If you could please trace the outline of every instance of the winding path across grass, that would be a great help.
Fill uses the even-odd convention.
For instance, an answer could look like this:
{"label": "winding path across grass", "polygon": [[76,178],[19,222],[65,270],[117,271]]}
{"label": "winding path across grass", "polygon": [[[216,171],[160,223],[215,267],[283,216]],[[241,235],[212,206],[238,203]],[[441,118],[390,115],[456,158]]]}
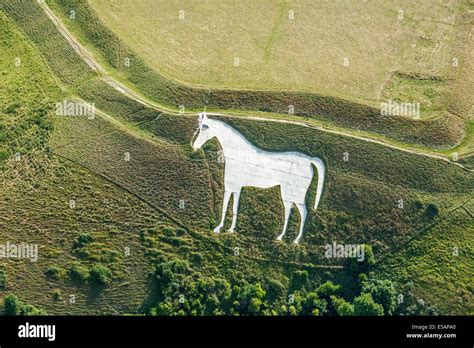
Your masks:
{"label": "winding path across grass", "polygon": [[[176,111],[162,106],[149,100],[122,83],[110,75],[107,71],[95,58],[75,37],[66,27],[62,21],[50,8],[43,0],[37,0],[41,7],[54,24],[57,29],[65,38],[71,46],[88,65],[103,78],[104,81],[121,93],[141,104],[154,109],[158,111],[176,114]],[[387,141],[355,134],[346,130],[335,129],[323,126],[312,120],[304,121],[291,120],[278,118],[271,116],[250,116],[244,115],[213,113],[223,117],[239,117],[253,120],[274,122],[291,124],[310,128],[325,132],[349,137],[360,140],[378,144],[383,146],[414,154],[441,160],[458,166],[464,169],[472,172],[474,170],[466,167],[460,163],[453,161],[447,156],[411,147],[409,143],[404,146],[397,145]]]}

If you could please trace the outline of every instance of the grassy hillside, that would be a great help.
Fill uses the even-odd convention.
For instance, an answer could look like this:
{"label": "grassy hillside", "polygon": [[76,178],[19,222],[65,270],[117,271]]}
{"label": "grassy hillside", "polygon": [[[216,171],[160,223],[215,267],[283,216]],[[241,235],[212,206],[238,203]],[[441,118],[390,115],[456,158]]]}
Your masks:
{"label": "grassy hillside", "polygon": [[474,287],[472,275],[474,271],[472,260],[473,245],[473,200],[468,204],[451,214],[443,221],[416,238],[403,248],[395,253],[388,256],[380,264],[377,272],[381,277],[388,276],[397,280],[399,284],[404,284],[405,290],[410,292],[420,303],[424,303],[422,307],[435,303],[439,313],[449,313],[459,315],[474,315],[474,309],[473,297]]}
{"label": "grassy hillside", "polygon": [[[405,292],[405,279],[397,273],[405,267],[413,267],[414,292],[441,313],[471,313],[472,306],[466,296],[472,291],[467,268],[473,261],[467,247],[460,260],[446,265],[457,270],[449,278],[456,288],[456,298],[446,296],[428,276],[433,263],[431,249],[424,247],[415,253],[409,251],[419,238],[433,238],[437,250],[445,252],[455,243],[466,244],[473,216],[463,214],[458,224],[447,224],[445,218],[456,207],[472,199],[473,174],[451,163],[400,151],[376,144],[295,125],[236,118],[225,119],[257,146],[272,151],[294,150],[322,158],[328,166],[327,181],[320,208],[308,216],[303,243],[297,246],[291,243],[298,227],[299,215],[292,213],[288,235],[282,243],[275,240],[283,225],[282,205],[277,188],[262,190],[247,188],[243,192],[236,234],[210,232],[220,217],[223,165],[218,160],[218,143],[210,142],[202,151],[192,152],[190,141],[197,125],[197,115],[172,115],[148,108],[118,92],[80,62],[61,35],[53,30],[38,6],[21,2],[11,2],[2,7],[8,17],[2,15],[2,71],[5,83],[2,87],[2,147],[3,153],[1,214],[1,240],[39,243],[41,256],[38,262],[3,260],[0,266],[8,275],[8,286],[0,289],[0,296],[14,291],[24,300],[55,314],[146,313],[155,314],[206,313],[193,300],[210,289],[227,289],[222,297],[239,302],[244,308],[222,305],[222,312],[265,314],[301,314],[326,313],[321,301],[326,301],[328,313],[335,314],[334,304],[319,286],[328,279],[344,286],[336,292],[351,302],[364,285],[349,262],[324,257],[324,244],[333,242],[371,245],[376,260],[383,260],[369,276],[396,280],[396,291]],[[66,98],[82,98],[95,104],[100,111],[94,119],[54,116],[54,102]],[[292,310],[287,302],[288,295],[300,292],[313,304]],[[69,294],[79,294],[76,306],[68,304]],[[71,59],[53,54],[55,45]],[[307,199],[314,201],[315,187],[314,181]],[[24,65],[14,66],[19,51]],[[424,263],[412,264],[412,256],[422,258]],[[189,298],[185,305],[178,300],[183,293]],[[22,154],[20,162],[13,158],[18,148]],[[276,287],[278,291],[277,302],[270,295]],[[262,296],[258,284],[262,284],[268,297]],[[394,264],[386,264],[388,255],[393,255]],[[249,293],[253,301],[247,305],[245,298]],[[174,89],[178,98],[182,89]],[[311,291],[321,293],[315,299]]]}
{"label": "grassy hillside", "polygon": [[[349,99],[357,98],[371,102],[384,99],[416,100],[421,102],[425,111],[445,110],[454,69],[448,64],[456,49],[457,39],[454,25],[467,25],[461,15],[468,5],[459,1],[447,7],[442,1],[413,3],[404,1],[365,2],[353,1],[322,1],[315,6],[311,1],[228,1],[224,3],[183,1],[169,1],[158,4],[152,1],[120,1],[89,1],[101,20],[152,66],[168,76],[199,86],[260,89],[277,89],[306,91],[339,96]],[[418,81],[398,79],[396,72],[415,73],[439,78],[443,81],[435,86]],[[240,58],[241,64],[234,68],[234,57]],[[343,66],[345,56],[349,59],[349,66]],[[180,17],[180,11],[184,11],[184,18]]]}
{"label": "grassy hillside", "polygon": [[[127,216],[140,215],[139,225],[145,223],[151,212],[142,212],[138,202],[134,202],[108,183],[82,169],[59,160],[51,155],[50,140],[54,123],[53,117],[54,103],[61,95],[40,56],[19,32],[4,14],[0,13],[1,26],[2,74],[2,89],[1,116],[2,144],[7,152],[2,165],[0,243],[17,243],[38,244],[39,252],[38,261],[7,259],[1,259],[0,267],[7,276],[7,286],[0,288],[0,298],[9,293],[16,293],[24,300],[51,313],[114,313],[119,308],[126,311],[135,311],[141,304],[140,298],[145,295],[146,286],[145,277],[147,272],[143,254],[136,235],[130,234],[130,227],[138,222],[128,221]],[[111,268],[120,282],[101,293],[84,286],[77,287],[67,279],[67,270],[72,264],[84,262],[71,248],[73,240],[82,233],[92,233],[97,242],[96,253],[106,258],[113,253],[118,259]],[[44,272],[53,267],[58,267],[61,281],[46,277]],[[125,245],[136,251],[136,258],[125,260],[122,256]],[[76,294],[77,304],[69,304],[70,294]],[[68,208],[70,199],[77,201],[77,209]],[[133,269],[133,274],[123,273],[126,268]],[[59,298],[53,299],[53,293],[60,294]],[[16,58],[21,60],[19,65],[15,66]],[[16,161],[15,153],[21,154]],[[119,223],[117,216],[123,216]]]}
{"label": "grassy hillside", "polygon": [[[190,230],[176,227],[182,224],[170,219],[160,206],[147,203],[110,180],[56,154],[61,148],[85,139],[100,147],[100,137],[112,131],[121,132],[101,119],[89,120],[79,117],[61,117],[54,114],[54,101],[64,98],[38,53],[5,15],[0,13],[2,36],[2,83],[1,124],[3,149],[0,211],[2,218],[0,225],[0,243],[37,244],[39,249],[37,263],[26,259],[2,259],[0,263],[1,279],[0,298],[13,293],[26,303],[36,306],[48,314],[112,314],[143,313],[149,301],[154,301],[153,280],[149,275],[154,269],[154,261],[159,258],[186,260],[203,275],[233,279],[242,279],[242,274],[251,274],[240,281],[264,282],[271,278],[287,284],[296,266],[250,260],[246,257],[233,257],[234,250]],[[94,277],[99,266],[111,272],[105,276],[105,286]],[[310,268],[311,279],[318,283],[323,279],[322,271]],[[21,57],[21,65],[15,66],[15,57]],[[17,151],[22,155],[17,162],[14,155]]]}
{"label": "grassy hillside", "polygon": [[[321,207],[309,216],[303,244],[296,247],[287,243],[295,237],[299,219],[296,213],[292,214],[288,236],[283,244],[275,242],[275,237],[281,231],[283,214],[278,189],[265,190],[245,189],[242,196],[237,233],[214,236],[209,230],[216,225],[222,198],[222,165],[217,162],[216,144],[208,144],[204,157],[199,153],[191,153],[189,143],[196,120],[163,114],[159,119],[140,126],[153,132],[160,142],[155,144],[148,140],[137,140],[129,134],[109,132],[97,142],[86,139],[58,149],[61,154],[79,161],[93,170],[107,176],[127,189],[135,192],[148,201],[165,209],[167,213],[187,225],[197,229],[208,238],[214,238],[231,250],[237,247],[243,252],[270,260],[276,264],[280,262],[294,262],[328,265],[335,262],[325,258],[323,246],[335,240],[346,243],[370,243],[377,259],[397,251],[399,247],[437,220],[429,218],[426,211],[428,203],[434,203],[441,209],[439,214],[442,218],[452,207],[470,198],[473,185],[472,175],[452,165],[431,159],[421,160],[418,156],[404,154],[394,150],[381,150],[379,145],[368,146],[364,142],[348,141],[342,137],[319,134],[300,127],[242,120],[230,122],[259,146],[272,150],[297,149],[313,156],[318,155],[325,159],[329,169],[326,189]],[[174,133],[166,132],[173,119],[178,119],[181,125]],[[122,157],[127,150],[131,153],[131,160],[128,164]],[[431,304],[450,299],[434,296]],[[398,199],[404,199],[404,209],[397,209]],[[345,151],[349,151],[349,163],[342,160]],[[308,199],[314,199],[314,184]],[[182,178],[187,183],[175,186]],[[184,208],[179,207],[179,199],[185,203]],[[87,134],[86,128],[81,128],[81,134]],[[226,226],[230,223],[228,215]]]}
{"label": "grassy hillside", "polygon": [[[90,48],[113,72],[115,76],[130,83],[146,96],[159,103],[174,108],[184,104],[186,109],[202,109],[206,104],[209,108],[262,111],[288,114],[289,106],[294,105],[294,115],[311,117],[319,121],[328,122],[336,126],[376,133],[400,141],[441,148],[450,148],[457,144],[465,134],[466,127],[461,119],[449,113],[443,113],[443,117],[427,121],[419,121],[402,117],[381,117],[379,109],[325,94],[315,94],[299,92],[275,92],[197,88],[193,88],[164,77],[151,67],[137,54],[121,41],[121,39],[102,24],[100,19],[87,2],[72,2],[67,0],[53,1],[48,2],[86,47]],[[422,90],[426,84],[426,80],[415,75],[408,80],[411,86],[420,84]],[[74,19],[69,18],[71,9],[76,13]],[[406,88],[405,93],[413,94],[414,92]],[[427,88],[433,88],[428,84]]]}

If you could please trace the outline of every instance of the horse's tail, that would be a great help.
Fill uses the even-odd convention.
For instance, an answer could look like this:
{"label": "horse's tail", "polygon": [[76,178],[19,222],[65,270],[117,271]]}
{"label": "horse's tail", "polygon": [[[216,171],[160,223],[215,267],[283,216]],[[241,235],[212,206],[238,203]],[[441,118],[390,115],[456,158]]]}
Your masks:
{"label": "horse's tail", "polygon": [[317,187],[316,194],[314,209],[317,209],[322,193],[323,189],[325,174],[325,167],[324,162],[320,159],[315,157],[310,159],[311,163],[315,165],[317,169],[318,177]]}

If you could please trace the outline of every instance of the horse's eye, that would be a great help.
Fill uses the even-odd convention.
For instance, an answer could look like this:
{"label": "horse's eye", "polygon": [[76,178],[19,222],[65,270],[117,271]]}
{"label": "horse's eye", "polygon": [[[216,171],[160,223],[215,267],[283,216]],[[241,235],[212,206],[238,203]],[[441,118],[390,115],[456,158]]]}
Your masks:
{"label": "horse's eye", "polygon": [[201,130],[204,130],[202,131],[209,129],[209,126],[204,124],[201,126]]}

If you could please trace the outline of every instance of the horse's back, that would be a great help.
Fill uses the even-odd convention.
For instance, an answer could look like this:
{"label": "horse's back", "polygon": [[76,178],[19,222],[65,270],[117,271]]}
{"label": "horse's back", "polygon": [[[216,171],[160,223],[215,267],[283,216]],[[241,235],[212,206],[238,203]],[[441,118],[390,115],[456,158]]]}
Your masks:
{"label": "horse's back", "polygon": [[232,176],[234,180],[238,176],[243,185],[251,186],[255,185],[259,187],[268,187],[280,185],[299,187],[307,187],[309,184],[313,175],[310,162],[310,158],[302,154],[294,152],[271,152],[259,150],[251,154],[235,156],[226,158],[226,176]]}

